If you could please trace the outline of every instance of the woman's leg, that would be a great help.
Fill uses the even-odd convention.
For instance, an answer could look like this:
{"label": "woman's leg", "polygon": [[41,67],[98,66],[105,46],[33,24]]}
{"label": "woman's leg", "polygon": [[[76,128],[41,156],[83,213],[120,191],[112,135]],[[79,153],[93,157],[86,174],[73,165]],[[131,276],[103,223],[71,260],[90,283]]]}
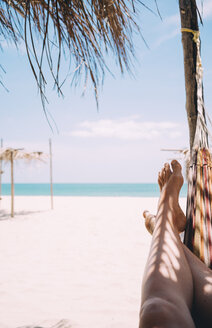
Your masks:
{"label": "woman's leg", "polygon": [[195,321],[198,325],[198,327],[211,328],[212,326],[212,271],[201,261],[183,244],[183,249],[192,274],[194,287],[194,299],[193,314]]}
{"label": "woman's leg", "polygon": [[[212,270],[206,267],[206,265],[201,261],[182,243],[183,250],[185,255],[192,274],[194,290],[193,303],[193,307],[192,311],[195,323],[198,327],[211,328],[212,326]],[[156,217],[152,214],[147,211],[144,212],[145,223],[147,230],[152,234],[154,230],[155,226]]]}
{"label": "woman's leg", "polygon": [[156,328],[195,327],[190,312],[192,306],[193,294],[193,284],[191,272],[186,259],[179,236],[179,230],[182,230],[185,223],[182,220],[181,212],[178,202],[179,192],[183,183],[180,164],[173,160],[172,165],[173,172],[171,172],[169,165],[165,165],[159,176],[159,182],[161,186],[161,194],[158,206],[158,211],[156,217],[156,224],[154,229],[150,251],[144,275],[142,289],[142,299],[140,315],[140,328]]}

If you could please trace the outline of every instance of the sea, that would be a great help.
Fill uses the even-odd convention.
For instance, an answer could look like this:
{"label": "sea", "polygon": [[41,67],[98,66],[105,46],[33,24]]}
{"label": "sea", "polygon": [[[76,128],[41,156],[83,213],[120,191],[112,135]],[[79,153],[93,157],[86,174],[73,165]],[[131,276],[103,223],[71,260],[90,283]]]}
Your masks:
{"label": "sea", "polygon": [[[158,184],[152,183],[54,183],[53,186],[53,194],[56,196],[75,196],[116,197],[159,197],[159,189]],[[44,183],[16,183],[15,186],[15,195],[24,196],[46,196],[50,195],[50,184]],[[2,183],[1,194],[4,195],[10,195],[11,189],[11,185],[6,183]],[[180,197],[186,197],[187,193],[187,186],[188,185],[184,184],[181,191]]]}

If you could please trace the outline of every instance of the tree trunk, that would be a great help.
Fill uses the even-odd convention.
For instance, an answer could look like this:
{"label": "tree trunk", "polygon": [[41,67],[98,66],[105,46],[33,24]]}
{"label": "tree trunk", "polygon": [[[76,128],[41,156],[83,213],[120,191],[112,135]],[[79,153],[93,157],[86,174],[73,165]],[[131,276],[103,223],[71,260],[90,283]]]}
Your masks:
{"label": "tree trunk", "polygon": [[[185,78],[186,100],[186,108],[189,128],[189,132],[190,148],[191,149],[193,145],[196,128],[197,114],[197,93],[196,70],[196,65],[197,49],[196,44],[193,40],[193,34],[188,32],[182,32],[182,40],[184,56],[184,66]],[[198,24],[197,10],[196,4],[196,0],[179,0],[179,4],[181,20],[181,27],[190,29],[195,31],[199,31]]]}

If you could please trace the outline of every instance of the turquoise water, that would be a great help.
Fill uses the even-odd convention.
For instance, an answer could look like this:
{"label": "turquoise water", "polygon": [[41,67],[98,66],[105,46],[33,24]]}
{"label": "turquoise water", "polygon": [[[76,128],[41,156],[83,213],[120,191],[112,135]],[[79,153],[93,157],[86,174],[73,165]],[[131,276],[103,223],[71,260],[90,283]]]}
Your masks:
{"label": "turquoise water", "polygon": [[[159,189],[157,184],[149,183],[140,183],[136,184],[126,183],[120,183],[116,184],[112,183],[86,184],[82,183],[78,184],[74,183],[55,183],[53,186],[53,192],[55,196],[116,196],[120,197],[124,196],[129,197],[159,197]],[[16,183],[15,186],[15,195],[27,196],[45,196],[50,195],[50,184],[28,184]],[[2,195],[10,195],[10,184],[2,184]],[[188,186],[184,185],[181,192],[181,197],[186,197],[187,187]]]}

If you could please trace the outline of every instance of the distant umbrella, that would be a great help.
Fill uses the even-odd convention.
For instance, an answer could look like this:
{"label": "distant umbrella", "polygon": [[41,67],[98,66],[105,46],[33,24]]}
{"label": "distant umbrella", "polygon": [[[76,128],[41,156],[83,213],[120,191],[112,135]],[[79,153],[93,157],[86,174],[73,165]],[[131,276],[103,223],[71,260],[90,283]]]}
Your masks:
{"label": "distant umbrella", "polygon": [[39,151],[31,152],[27,152],[22,148],[17,149],[9,148],[1,148],[0,151],[0,160],[7,162],[10,162],[11,166],[11,217],[14,217],[14,160],[25,160],[29,162],[36,160],[41,160],[42,162],[45,158],[45,154],[44,153]]}

